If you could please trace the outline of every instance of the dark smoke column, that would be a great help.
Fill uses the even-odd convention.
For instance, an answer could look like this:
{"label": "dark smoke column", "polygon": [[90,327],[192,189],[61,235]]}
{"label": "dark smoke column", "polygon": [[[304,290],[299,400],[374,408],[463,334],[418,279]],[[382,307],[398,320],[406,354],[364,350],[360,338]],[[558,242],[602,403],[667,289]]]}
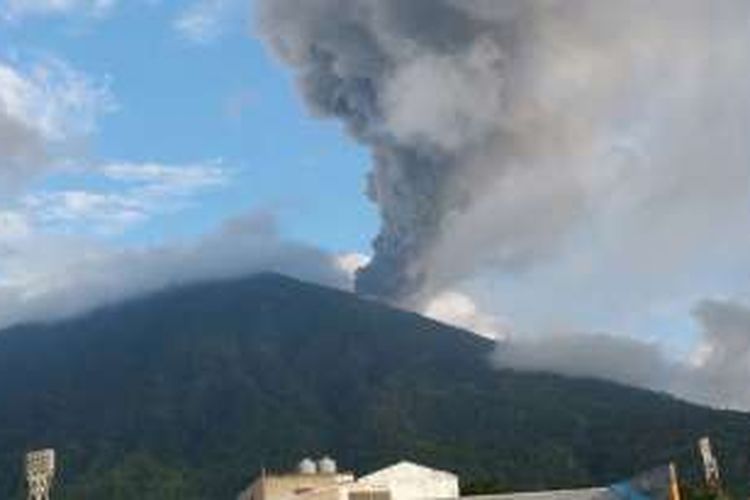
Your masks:
{"label": "dark smoke column", "polygon": [[[401,303],[416,300],[427,274],[424,258],[436,238],[446,213],[455,207],[451,186],[458,161],[455,157],[428,141],[408,138],[391,129],[385,97],[386,89],[403,65],[419,53],[459,53],[474,44],[483,31],[481,24],[447,0],[260,0],[259,5],[259,30],[274,52],[293,68],[301,91],[311,111],[319,117],[340,119],[354,138],[371,149],[374,165],[368,184],[368,195],[379,207],[382,223],[381,231],[374,242],[374,255],[371,264],[359,273],[356,286],[359,293]],[[425,81],[425,91],[440,82]]]}
{"label": "dark smoke column", "polygon": [[358,273],[356,285],[359,293],[402,303],[417,299],[427,273],[422,263],[425,254],[436,237],[443,211],[443,183],[450,174],[452,165],[443,158],[425,151],[411,150],[391,144],[386,147],[376,155],[377,168],[370,176],[369,196],[380,208],[383,225],[381,232],[373,243],[374,257],[370,265]]}

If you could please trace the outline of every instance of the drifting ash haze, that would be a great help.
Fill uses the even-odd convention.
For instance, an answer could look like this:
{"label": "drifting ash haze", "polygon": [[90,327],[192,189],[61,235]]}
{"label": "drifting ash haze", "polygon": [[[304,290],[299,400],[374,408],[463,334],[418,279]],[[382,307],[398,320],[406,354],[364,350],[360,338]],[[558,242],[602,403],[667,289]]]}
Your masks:
{"label": "drifting ash haze", "polygon": [[[543,334],[538,340],[512,344],[500,356],[504,366],[597,376],[671,390],[701,401],[750,408],[750,402],[737,382],[750,374],[750,324],[733,320],[731,333],[721,317],[747,314],[740,303],[703,301],[703,297],[747,297],[750,164],[750,5],[746,0],[679,0],[608,2],[597,0],[261,0],[258,7],[259,30],[271,48],[295,73],[303,98],[313,113],[342,121],[353,138],[371,149],[373,162],[368,193],[381,212],[382,226],[371,263],[358,273],[357,291],[421,310],[458,287],[473,285],[511,311],[510,320]],[[667,300],[690,301],[700,330],[690,361],[666,360],[656,344],[603,335],[547,335],[541,318],[558,315],[561,309],[596,317],[600,311],[657,307]],[[652,361],[641,375],[632,358]]]}
{"label": "drifting ash haze", "polygon": [[723,408],[750,410],[750,394],[747,383],[750,373],[750,309],[734,302],[722,301],[702,301],[693,311],[694,319],[700,326],[700,343],[692,358],[686,361],[678,361],[666,355],[659,344],[618,336],[599,334],[558,334],[501,343],[494,360],[498,367],[530,371],[547,371],[574,377],[597,377],[624,384],[668,392],[702,404]]}

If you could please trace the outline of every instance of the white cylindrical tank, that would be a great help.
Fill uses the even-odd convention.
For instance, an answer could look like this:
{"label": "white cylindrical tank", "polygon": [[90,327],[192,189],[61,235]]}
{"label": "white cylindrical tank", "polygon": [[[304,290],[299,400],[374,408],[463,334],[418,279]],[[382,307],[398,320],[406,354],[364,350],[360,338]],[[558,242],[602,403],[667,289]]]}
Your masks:
{"label": "white cylindrical tank", "polygon": [[314,461],[309,458],[305,458],[299,463],[298,467],[298,471],[300,474],[311,475],[316,474],[316,465]]}
{"label": "white cylindrical tank", "polygon": [[327,456],[318,461],[318,473],[323,474],[337,474],[337,466],[336,462],[332,459]]}

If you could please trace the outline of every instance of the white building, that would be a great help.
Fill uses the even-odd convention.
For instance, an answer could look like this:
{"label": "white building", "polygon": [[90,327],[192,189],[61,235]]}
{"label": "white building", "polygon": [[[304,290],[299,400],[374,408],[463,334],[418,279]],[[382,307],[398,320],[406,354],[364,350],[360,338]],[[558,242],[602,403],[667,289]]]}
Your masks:
{"label": "white building", "polygon": [[356,488],[363,489],[386,490],[390,492],[390,500],[452,499],[459,498],[459,481],[457,475],[447,472],[433,469],[406,461],[402,461],[394,465],[362,477],[356,481]]}

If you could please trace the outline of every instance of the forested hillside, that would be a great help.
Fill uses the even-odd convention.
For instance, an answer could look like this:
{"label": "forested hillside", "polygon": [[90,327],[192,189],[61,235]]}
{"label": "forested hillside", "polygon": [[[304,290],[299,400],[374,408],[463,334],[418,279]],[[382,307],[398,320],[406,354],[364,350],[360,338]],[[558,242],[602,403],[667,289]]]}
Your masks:
{"label": "forested hillside", "polygon": [[32,447],[51,446],[58,450],[61,471],[55,499],[230,499],[262,468],[287,470],[305,455],[332,454],[344,467],[363,472],[403,458],[458,472],[465,483],[492,484],[494,488],[527,489],[608,483],[676,456],[688,478],[694,474],[694,441],[703,434],[712,435],[729,480],[738,487],[750,479],[750,416],[704,409],[663,395],[603,382],[497,371],[487,361],[493,345],[466,332],[344,293],[266,273],[241,280],[173,289],[56,324],[19,327],[0,333],[0,498],[21,498],[21,454]]}

